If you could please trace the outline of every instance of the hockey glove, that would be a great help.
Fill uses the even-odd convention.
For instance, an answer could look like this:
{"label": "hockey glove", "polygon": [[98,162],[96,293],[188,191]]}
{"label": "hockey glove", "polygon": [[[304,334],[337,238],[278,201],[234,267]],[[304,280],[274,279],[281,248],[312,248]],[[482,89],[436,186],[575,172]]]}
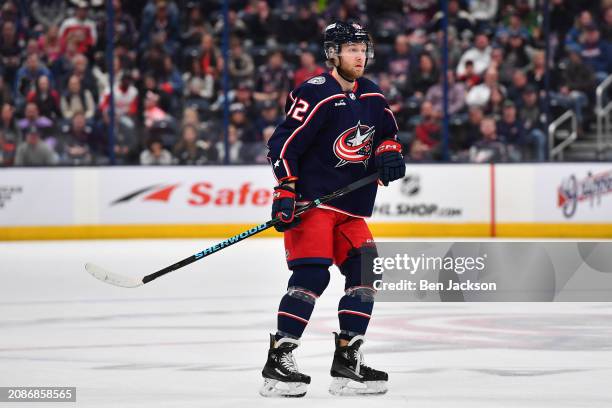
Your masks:
{"label": "hockey glove", "polygon": [[280,217],[281,223],[275,224],[275,229],[280,232],[283,232],[297,225],[301,222],[300,218],[295,216],[295,212],[296,194],[295,189],[288,185],[291,182],[296,180],[294,179],[290,181],[288,180],[282,182],[274,188],[273,202],[272,207],[272,218]]}
{"label": "hockey glove", "polygon": [[404,178],[406,169],[403,156],[401,152],[401,144],[395,140],[387,139],[382,142],[375,151],[375,162],[379,175],[379,182],[388,187],[389,182]]}

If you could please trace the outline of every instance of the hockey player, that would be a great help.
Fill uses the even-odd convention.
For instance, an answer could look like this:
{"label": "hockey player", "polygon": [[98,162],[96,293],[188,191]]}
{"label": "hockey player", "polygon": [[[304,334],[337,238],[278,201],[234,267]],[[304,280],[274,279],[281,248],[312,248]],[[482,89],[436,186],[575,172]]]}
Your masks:
{"label": "hockey player", "polygon": [[287,290],[279,305],[276,335],[271,335],[267,361],[263,369],[264,384],[260,391],[263,396],[302,397],[311,378],[299,371],[292,353],[299,344],[299,340],[309,320],[316,301],[328,285],[330,277],[328,267],[335,263],[345,278],[345,294],[340,300],[338,310],[340,332],[335,334],[335,351],[331,368],[332,381],[329,392],[336,395],[381,394],[386,392],[387,373],[365,366],[360,349],[372,312],[375,292],[371,280],[361,276],[362,261],[370,263],[377,254],[373,239],[364,218],[371,216],[378,185],[374,183],[296,217],[295,207],[329,193],[363,177],[378,172],[380,184],[385,185],[405,176],[405,165],[396,136],[398,129],[393,115],[380,89],[371,81],[362,77],[367,64],[373,57],[373,46],[368,32],[356,23],[337,22],[328,26],[324,34],[324,51],[332,71],[309,79],[290,93],[287,99],[285,120],[275,131],[268,143],[269,159],[278,184],[275,188],[272,210],[272,217],[280,217],[283,222],[276,229],[283,232],[288,266],[292,271]]}

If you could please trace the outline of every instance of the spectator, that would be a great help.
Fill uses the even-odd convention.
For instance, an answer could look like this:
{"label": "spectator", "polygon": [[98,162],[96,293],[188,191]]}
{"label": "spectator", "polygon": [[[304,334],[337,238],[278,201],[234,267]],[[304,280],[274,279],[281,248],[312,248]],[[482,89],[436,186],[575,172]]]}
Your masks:
{"label": "spectator", "polygon": [[60,41],[59,34],[59,29],[57,25],[52,25],[47,29],[46,34],[42,35],[38,38],[38,47],[41,51],[43,57],[47,64],[52,64],[61,56],[62,52],[62,45]]}
{"label": "spectator", "polygon": [[[119,81],[114,86],[114,92],[115,114],[119,117],[123,118],[127,120],[126,125],[131,128],[134,128],[135,124],[135,119],[138,108],[138,91],[132,83],[132,77],[126,72],[119,73]],[[110,90],[107,90],[102,97],[99,107],[101,112],[105,113],[109,110],[110,96]]]}
{"label": "spectator", "polygon": [[[450,0],[448,3],[448,9],[449,13],[448,22],[448,27],[454,27],[456,31],[459,35],[464,35],[473,32],[475,20],[471,14],[460,8],[459,0]],[[442,30],[442,24],[444,13],[442,10],[435,14],[430,24],[430,31],[438,31]]]}
{"label": "spectator", "polygon": [[[113,147],[115,159],[115,164],[119,165],[138,164],[139,143],[134,129],[129,122],[126,122],[127,117],[118,115],[115,119],[114,136],[114,142]],[[108,110],[102,112],[102,120],[97,123],[95,129],[95,139],[98,146],[98,154],[95,161],[100,164],[108,160],[109,150],[108,140],[110,132],[110,115]]]}
{"label": "spectator", "polygon": [[150,128],[157,122],[169,120],[170,116],[164,110],[159,107],[159,102],[160,96],[154,93],[155,92],[148,91],[145,98],[144,115],[144,121],[145,127]]}
{"label": "spectator", "polygon": [[215,82],[213,76],[210,74],[205,74],[202,70],[199,60],[195,58],[190,61],[188,70],[184,73],[182,78],[185,85],[184,90],[187,105],[195,105],[202,109],[208,109],[215,94]]}
{"label": "spectator", "polygon": [[26,96],[31,90],[35,90],[37,78],[43,75],[51,78],[51,73],[46,66],[42,65],[37,54],[29,54],[24,64],[17,72],[15,84],[15,93],[20,101],[24,101]]}
{"label": "spectator", "polygon": [[41,139],[39,130],[34,127],[28,127],[25,132],[25,141],[19,144],[15,156],[15,166],[48,166],[57,164],[58,160],[57,154],[45,143]]}
{"label": "spectator", "polygon": [[523,92],[529,83],[527,75],[524,71],[518,69],[513,72],[512,78],[512,82],[507,89],[507,97],[516,105],[520,105],[522,97]]}
{"label": "spectator", "polygon": [[78,53],[86,54],[97,42],[97,30],[94,21],[88,18],[88,5],[86,1],[82,0],[78,0],[74,16],[64,20],[59,29],[60,42],[64,44],[73,39]]}
{"label": "spectator", "polygon": [[283,118],[279,115],[279,108],[278,104],[274,101],[263,101],[260,114],[255,124],[256,136],[254,141],[260,144],[263,140],[263,132],[265,128],[270,127],[276,128],[281,123]]}
{"label": "spectator", "polygon": [[564,84],[560,87],[559,92],[552,93],[552,99],[555,103],[568,109],[572,109],[576,114],[579,125],[582,126],[583,122],[583,110],[588,104],[588,99],[587,95],[593,92],[596,83],[595,74],[591,67],[583,63],[580,52],[579,46],[574,45],[568,47],[569,57],[565,69],[562,74],[561,83]]}
{"label": "spectator", "polygon": [[546,135],[544,131],[546,124],[540,105],[537,90],[533,85],[529,84],[524,88],[522,96],[522,101],[519,112],[519,119],[524,127],[528,143],[535,146],[535,153],[534,158],[538,161],[544,161],[546,158]]}
{"label": "spectator", "polygon": [[201,43],[199,53],[199,58],[202,69],[205,75],[210,75],[214,78],[217,79],[223,68],[223,60],[220,52],[214,43],[214,38],[209,34],[204,34],[201,39]]}
{"label": "spectator", "polygon": [[[448,109],[450,115],[456,115],[463,111],[466,105],[465,101],[466,95],[465,87],[463,83],[455,81],[455,75],[453,70],[447,70],[448,86]],[[443,81],[441,78],[438,83],[430,87],[426,95],[425,100],[431,103],[434,110],[437,116],[442,117],[443,115]]]}
{"label": "spectator", "polygon": [[41,75],[36,82],[36,88],[28,93],[26,101],[35,103],[39,109],[40,114],[54,120],[56,120],[61,117],[60,106],[60,99],[59,94],[55,89],[51,88],[50,79],[46,75]]}
{"label": "spectator", "polygon": [[431,56],[426,53],[422,53],[419,60],[419,67],[411,74],[411,87],[415,98],[419,101],[423,99],[430,87],[437,83],[440,77],[440,74]]}
{"label": "spectator", "polygon": [[[116,48],[120,46],[124,47],[132,52],[135,52],[138,42],[138,32],[133,17],[123,11],[122,2],[121,0],[112,0],[114,15],[114,37],[113,41]],[[107,19],[104,19],[100,24],[100,28],[99,32],[105,35],[101,35],[98,41],[98,49],[103,50],[106,48],[106,37],[105,39]]]}
{"label": "spectator", "polygon": [[489,39],[485,33],[480,33],[476,35],[474,46],[466,51],[462,56],[457,67],[457,73],[460,77],[465,74],[465,66],[467,61],[471,61],[474,65],[474,74],[481,75],[486,71],[491,62],[491,53],[492,49],[489,44]]}
{"label": "spectator", "polygon": [[245,20],[248,30],[250,36],[256,46],[275,46],[278,42],[277,35],[279,31],[278,21],[270,9],[268,2],[264,0],[257,0],[255,4],[255,8],[254,12],[246,15]]}
{"label": "spectator", "polygon": [[5,103],[9,103],[13,102],[12,93],[2,76],[0,76],[0,105],[1,105]]}
{"label": "spectator", "polygon": [[[229,163],[238,164],[245,162],[242,154],[244,149],[243,147],[243,143],[240,139],[239,133],[237,129],[234,125],[228,125],[228,147],[229,145],[228,157]],[[225,141],[220,141],[215,144],[221,160],[225,160],[226,156]]]}
{"label": "spectator", "polygon": [[574,46],[579,44],[581,38],[585,32],[587,27],[593,26],[595,23],[593,16],[591,12],[587,10],[583,10],[579,15],[576,21],[575,25],[567,34],[565,41],[565,46]]}
{"label": "spectator", "polygon": [[[257,138],[255,131],[252,124],[246,114],[245,106],[240,103],[232,103],[230,106],[230,123],[235,129],[240,140],[247,143],[255,142]],[[273,103],[275,101],[268,101]]]}
{"label": "spectator", "polygon": [[458,77],[459,81],[464,82],[468,90],[474,86],[479,84],[482,80],[481,76],[475,73],[474,68],[474,62],[468,59],[465,63],[465,69],[463,74]]}
{"label": "spectator", "polygon": [[317,41],[321,35],[321,32],[316,14],[314,13],[309,3],[303,3],[298,6],[298,15],[291,20],[291,29],[288,38],[297,43],[303,48],[310,42]]}
{"label": "spectator", "polygon": [[528,46],[526,46],[524,39],[520,31],[511,31],[510,34],[509,40],[504,53],[504,61],[513,69],[522,69],[528,66],[530,59],[528,55]]}
{"label": "spectator", "polygon": [[64,119],[71,120],[77,112],[82,112],[88,121],[93,118],[95,111],[95,105],[93,97],[90,91],[86,89],[82,89],[80,80],[75,74],[69,78],[67,89],[62,96],[60,101],[62,115]]}
{"label": "spectator", "polygon": [[161,141],[155,138],[154,138],[149,141],[147,149],[142,152],[140,156],[140,165],[169,165],[173,163],[173,158],[170,152],[164,148]]}
{"label": "spectator", "polygon": [[485,107],[489,105],[494,98],[499,99],[500,95],[503,97],[505,90],[499,82],[498,79],[498,72],[495,68],[491,68],[486,71],[483,83],[472,88],[468,93],[466,97],[466,103],[470,106],[476,105]]}
{"label": "spectator", "polygon": [[140,45],[142,52],[155,43],[163,45],[165,52],[174,55],[178,47],[179,33],[179,29],[178,12],[175,4],[166,0],[157,0],[148,4],[145,9],[140,32]]}
{"label": "spectator", "polygon": [[325,69],[319,65],[317,65],[314,55],[308,51],[304,51],[300,57],[300,68],[295,72],[294,77],[294,87],[297,87],[304,82],[313,77],[320,75],[325,72]]}
{"label": "spectator", "polygon": [[489,116],[482,119],[480,129],[481,135],[481,139],[474,143],[469,152],[469,161],[475,163],[502,162],[507,162],[509,159],[507,146],[505,144],[498,140],[495,120]]}
{"label": "spectator", "polygon": [[601,31],[603,32],[601,36],[604,41],[611,43],[612,41],[612,6],[608,6],[604,11],[604,15],[602,27]]}
{"label": "spectator", "polygon": [[87,125],[85,114],[81,111],[76,111],[72,117],[70,126],[64,132],[64,141],[62,149],[62,163],[69,165],[91,165],[93,162],[93,151],[97,146],[94,136],[93,130]]}
{"label": "spectator", "polygon": [[[242,42],[248,39],[248,30],[247,26],[235,10],[230,9],[228,14],[228,18],[230,30],[230,36],[239,38]],[[217,37],[221,37],[223,32],[224,23],[224,19],[222,13],[216,23],[214,27],[214,33]]]}
{"label": "spectator", "polygon": [[461,128],[461,132],[458,133],[458,137],[453,139],[453,147],[459,150],[464,150],[468,149],[481,138],[480,127],[481,123],[485,116],[483,107],[478,106],[471,106],[468,111],[468,119],[466,124]]}
{"label": "spectator", "polygon": [[477,20],[480,27],[481,28],[486,25],[494,19],[498,11],[498,0],[469,0],[469,12],[475,20]]}
{"label": "spectator", "polygon": [[420,120],[415,129],[415,139],[412,144],[410,150],[410,156],[412,160],[418,161],[435,159],[438,153],[440,142],[440,136],[441,128],[439,123],[440,117],[434,110],[430,102],[424,101],[421,106]]}
{"label": "spectator", "polygon": [[177,164],[184,165],[198,165],[214,163],[218,161],[218,153],[214,145],[210,141],[198,140],[198,132],[195,126],[191,125],[188,125],[182,128],[180,141],[174,146],[174,156],[177,160]]}
{"label": "spectator", "polygon": [[15,23],[12,21],[6,21],[2,23],[2,29],[0,37],[0,60],[2,63],[4,79],[7,84],[14,84],[16,73],[20,65],[21,60],[20,55],[24,44],[19,40]]}
{"label": "spectator", "polygon": [[54,126],[54,122],[46,116],[41,116],[37,105],[32,102],[28,102],[25,107],[24,112],[24,118],[17,122],[18,127],[23,130],[23,129],[35,127],[40,132],[44,134],[50,132]]}
{"label": "spectator", "polygon": [[181,34],[181,44],[188,50],[192,47],[197,47],[200,43],[202,36],[211,31],[212,27],[208,23],[203,16],[202,11],[198,3],[194,2],[189,2],[187,5],[187,21],[183,24],[184,28]]}
{"label": "spectator", "polygon": [[292,78],[291,73],[285,63],[283,55],[281,51],[277,50],[270,53],[267,64],[261,67],[258,72],[254,97],[256,101],[275,100],[280,102],[284,102],[289,90]]}
{"label": "spectator", "polygon": [[414,62],[416,59],[411,49],[409,37],[403,34],[401,34],[396,37],[394,44],[394,48],[387,62],[386,66],[388,67],[387,72],[391,75],[391,79],[393,83],[401,92],[406,93],[410,84],[408,76],[412,69],[414,69]]}
{"label": "spectator", "polygon": [[519,146],[523,144],[524,138],[524,130],[522,124],[518,119],[516,107],[512,101],[507,100],[503,105],[503,111],[501,119],[496,124],[497,135],[499,140],[509,145]]}
{"label": "spectator", "polygon": [[583,63],[589,65],[595,73],[598,82],[603,82],[612,70],[612,44],[605,42],[601,39],[601,34],[597,27],[593,24],[585,26],[584,33],[580,40],[581,52]]}
{"label": "spectator", "polygon": [[[79,78],[82,89],[88,90],[95,101],[99,100],[100,91],[99,86],[99,82],[94,73],[94,70],[90,68],[88,58],[82,54],[75,54],[71,60],[71,68],[67,74],[67,80],[71,76],[75,76]],[[119,73],[120,71],[119,67],[114,67],[118,69],[114,72]],[[66,79],[65,84],[69,83]],[[104,86],[103,91],[106,90]]]}
{"label": "spectator", "polygon": [[252,77],[255,70],[253,59],[249,54],[244,51],[241,41],[238,38],[234,37],[231,42],[230,57],[228,63],[228,69],[232,79],[236,83],[238,83],[247,80]]}

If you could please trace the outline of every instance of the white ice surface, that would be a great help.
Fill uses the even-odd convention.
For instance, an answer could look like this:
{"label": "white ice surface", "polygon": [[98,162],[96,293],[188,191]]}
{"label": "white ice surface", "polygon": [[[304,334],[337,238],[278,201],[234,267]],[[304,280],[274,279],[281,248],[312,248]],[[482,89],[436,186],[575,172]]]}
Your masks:
{"label": "white ice surface", "polygon": [[[377,303],[364,348],[367,364],[390,372],[389,393],[381,397],[339,398],[327,394],[333,345],[331,332],[337,328],[336,307],[343,290],[341,275],[334,269],[331,285],[320,299],[296,355],[301,370],[314,378],[305,399],[267,400],[258,396],[269,333],[275,329],[276,310],[288,277],[281,240],[253,238],[141,287],[132,289],[118,288],[97,281],[84,270],[85,262],[94,262],[114,272],[139,278],[209,246],[214,241],[192,240],[47,242],[0,243],[0,386],[76,386],[78,407],[249,407],[255,404],[259,407],[446,407],[612,407],[612,303],[516,303],[512,304],[476,303]],[[0,406],[75,406],[71,404],[4,404]]]}

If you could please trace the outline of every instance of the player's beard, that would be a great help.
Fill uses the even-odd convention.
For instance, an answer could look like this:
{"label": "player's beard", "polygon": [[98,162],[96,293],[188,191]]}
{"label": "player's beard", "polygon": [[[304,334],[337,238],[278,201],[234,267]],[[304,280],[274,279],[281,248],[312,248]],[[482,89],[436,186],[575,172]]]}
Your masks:
{"label": "player's beard", "polygon": [[354,81],[360,77],[363,76],[364,72],[364,68],[360,69],[353,67],[344,67],[341,60],[340,60],[340,64],[336,67],[339,73],[343,78],[348,79],[352,81]]}

